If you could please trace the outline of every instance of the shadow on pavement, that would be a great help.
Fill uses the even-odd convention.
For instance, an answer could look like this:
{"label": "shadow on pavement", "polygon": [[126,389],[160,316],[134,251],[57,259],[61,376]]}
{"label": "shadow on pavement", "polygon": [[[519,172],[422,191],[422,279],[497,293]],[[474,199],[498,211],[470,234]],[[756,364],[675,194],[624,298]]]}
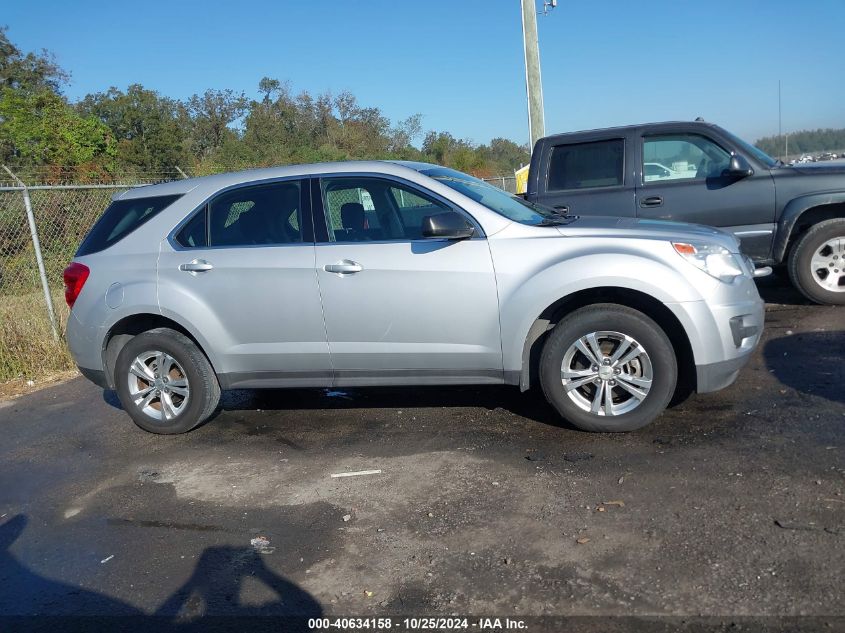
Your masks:
{"label": "shadow on pavement", "polygon": [[[190,579],[179,589],[157,610],[156,614],[183,619],[192,619],[198,616],[295,616],[308,618],[319,617],[322,613],[322,609],[312,596],[294,584],[271,571],[264,563],[259,553],[251,548],[219,546],[207,548],[202,554]],[[245,579],[253,579],[260,582],[275,595],[273,601],[255,605],[238,604],[238,599]]]}
{"label": "shadow on pavement", "polygon": [[[537,422],[557,427],[570,427],[551,407],[536,388],[522,394],[517,387],[500,385],[490,386],[474,386],[468,386],[336,388],[332,389],[306,388],[264,389],[255,390],[243,389],[222,392],[220,411],[252,411],[256,410],[273,411],[429,408],[455,407],[460,408],[484,408],[489,410],[502,409]],[[103,390],[103,400],[113,408],[123,409],[114,391]]]}
{"label": "shadow on pavement", "polygon": [[502,409],[531,420],[557,427],[564,427],[568,425],[547,403],[537,388],[524,393],[514,386],[497,385],[491,386],[384,387],[317,389],[289,389],[239,390],[224,392],[220,407],[225,411],[254,410],[323,410],[446,408],[479,408],[491,410]]}
{"label": "shadow on pavement", "polygon": [[[273,630],[307,630],[307,618],[320,617],[323,609],[309,593],[269,569],[255,549],[239,547],[209,547],[201,555],[193,573],[186,583],[171,595],[152,616],[127,603],[91,590],[47,578],[28,569],[12,555],[10,548],[25,530],[29,520],[25,515],[19,514],[0,525],[0,626],[0,630],[121,630],[174,631],[228,629],[230,624],[248,622],[265,626]],[[244,604],[240,600],[244,582],[248,580],[264,584],[263,595],[273,594],[269,601],[258,604]]]}
{"label": "shadow on pavement", "polygon": [[141,611],[126,603],[86,589],[46,578],[31,571],[21,564],[10,552],[10,548],[24,531],[28,524],[28,518],[24,515],[18,514],[0,525],[0,585],[3,589],[0,593],[0,610],[1,614],[51,615],[59,613],[65,615],[142,615]]}
{"label": "shadow on pavement", "polygon": [[766,303],[788,305],[814,305],[808,300],[801,293],[792,286],[785,270],[780,270],[767,277],[757,279],[756,283],[759,293]]}
{"label": "shadow on pavement", "polygon": [[763,353],[767,367],[778,380],[785,385],[801,392],[814,395],[838,402],[845,402],[845,331],[823,331],[800,333],[771,340],[765,346]]}

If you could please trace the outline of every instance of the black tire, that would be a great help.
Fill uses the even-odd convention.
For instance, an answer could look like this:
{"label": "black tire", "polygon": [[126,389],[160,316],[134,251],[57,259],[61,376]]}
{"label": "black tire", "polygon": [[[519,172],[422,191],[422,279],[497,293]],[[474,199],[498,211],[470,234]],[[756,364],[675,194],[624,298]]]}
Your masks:
{"label": "black tire", "polygon": [[[189,431],[208,419],[217,408],[221,393],[218,380],[206,356],[189,338],[177,331],[167,328],[157,328],[135,336],[123,347],[117,358],[113,374],[118,396],[124,409],[138,426],[148,432],[159,434],[177,434]],[[150,352],[163,352],[176,361],[182,370],[189,390],[184,407],[170,419],[157,419],[146,413],[134,402],[130,389],[129,379],[132,374],[130,367],[138,357]],[[173,395],[174,401],[181,401],[180,396]],[[146,384],[142,379],[138,384],[140,388]],[[175,373],[181,381],[181,372]],[[163,406],[159,398],[158,409]],[[148,406],[155,407],[155,401]]]}
{"label": "black tire", "polygon": [[[845,305],[845,286],[842,286],[843,290],[838,292],[825,289],[816,280],[811,262],[815,253],[829,240],[838,238],[845,241],[845,219],[829,219],[821,222],[813,226],[798,238],[791,250],[788,261],[788,269],[791,282],[803,295],[812,301],[820,304],[835,305]],[[845,262],[842,254],[837,255],[837,261],[841,264],[830,268],[828,274],[840,276],[840,284],[845,283]]]}
{"label": "black tire", "polygon": [[[546,398],[562,417],[582,430],[601,432],[621,432],[634,430],[649,424],[663,412],[672,398],[678,378],[677,362],[672,344],[660,326],[641,312],[625,306],[614,304],[596,304],[579,309],[563,318],[548,335],[540,360],[540,382]],[[585,335],[600,331],[617,332],[631,337],[646,351],[651,364],[652,381],[646,396],[632,410],[615,415],[601,415],[580,408],[567,393],[561,380],[561,369],[566,351]],[[615,386],[611,389],[612,399],[626,399],[631,395]],[[595,388],[589,382],[585,389]]]}

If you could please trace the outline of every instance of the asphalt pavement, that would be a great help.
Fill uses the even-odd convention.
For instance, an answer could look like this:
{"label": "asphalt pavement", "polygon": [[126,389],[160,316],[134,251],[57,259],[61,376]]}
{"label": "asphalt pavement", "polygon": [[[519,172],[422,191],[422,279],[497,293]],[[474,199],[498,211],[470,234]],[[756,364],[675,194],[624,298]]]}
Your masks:
{"label": "asphalt pavement", "polygon": [[[246,391],[225,393],[222,413],[186,436],[164,437],[143,433],[120,409],[115,396],[79,378],[0,404],[0,615],[0,622],[28,629],[38,622],[93,622],[102,616],[128,615],[187,628],[211,616],[379,617],[444,616],[523,618],[528,630],[556,629],[562,621],[537,617],[584,616],[567,629],[629,630],[644,622],[671,630],[693,630],[696,622],[739,629],[842,630],[845,625],[845,309],[809,305],[775,278],[760,281],[768,302],[765,339],[736,384],[720,393],[693,396],[643,430],[627,434],[586,434],[564,424],[536,393],[521,394],[513,387]],[[62,617],[56,621],[7,618],[33,615]],[[356,471],[381,471],[349,477],[330,477]],[[484,630],[472,619],[469,630]]]}

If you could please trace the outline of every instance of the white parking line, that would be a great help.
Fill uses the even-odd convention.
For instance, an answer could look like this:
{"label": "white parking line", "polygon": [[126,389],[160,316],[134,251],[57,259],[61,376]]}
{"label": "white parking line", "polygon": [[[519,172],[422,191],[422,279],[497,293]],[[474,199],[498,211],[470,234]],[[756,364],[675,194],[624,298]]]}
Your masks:
{"label": "white parking line", "polygon": [[379,469],[377,470],[370,470],[350,472],[338,473],[329,475],[331,478],[350,477],[355,476],[368,475],[379,474],[383,471]]}

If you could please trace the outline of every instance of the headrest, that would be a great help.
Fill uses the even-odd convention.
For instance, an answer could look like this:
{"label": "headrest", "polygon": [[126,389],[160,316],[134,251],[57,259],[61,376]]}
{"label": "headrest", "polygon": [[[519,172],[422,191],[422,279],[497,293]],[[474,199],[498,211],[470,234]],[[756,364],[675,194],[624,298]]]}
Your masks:
{"label": "headrest", "polygon": [[341,220],[344,228],[360,230],[364,228],[365,212],[363,205],[359,203],[352,202],[346,203],[341,206]]}

